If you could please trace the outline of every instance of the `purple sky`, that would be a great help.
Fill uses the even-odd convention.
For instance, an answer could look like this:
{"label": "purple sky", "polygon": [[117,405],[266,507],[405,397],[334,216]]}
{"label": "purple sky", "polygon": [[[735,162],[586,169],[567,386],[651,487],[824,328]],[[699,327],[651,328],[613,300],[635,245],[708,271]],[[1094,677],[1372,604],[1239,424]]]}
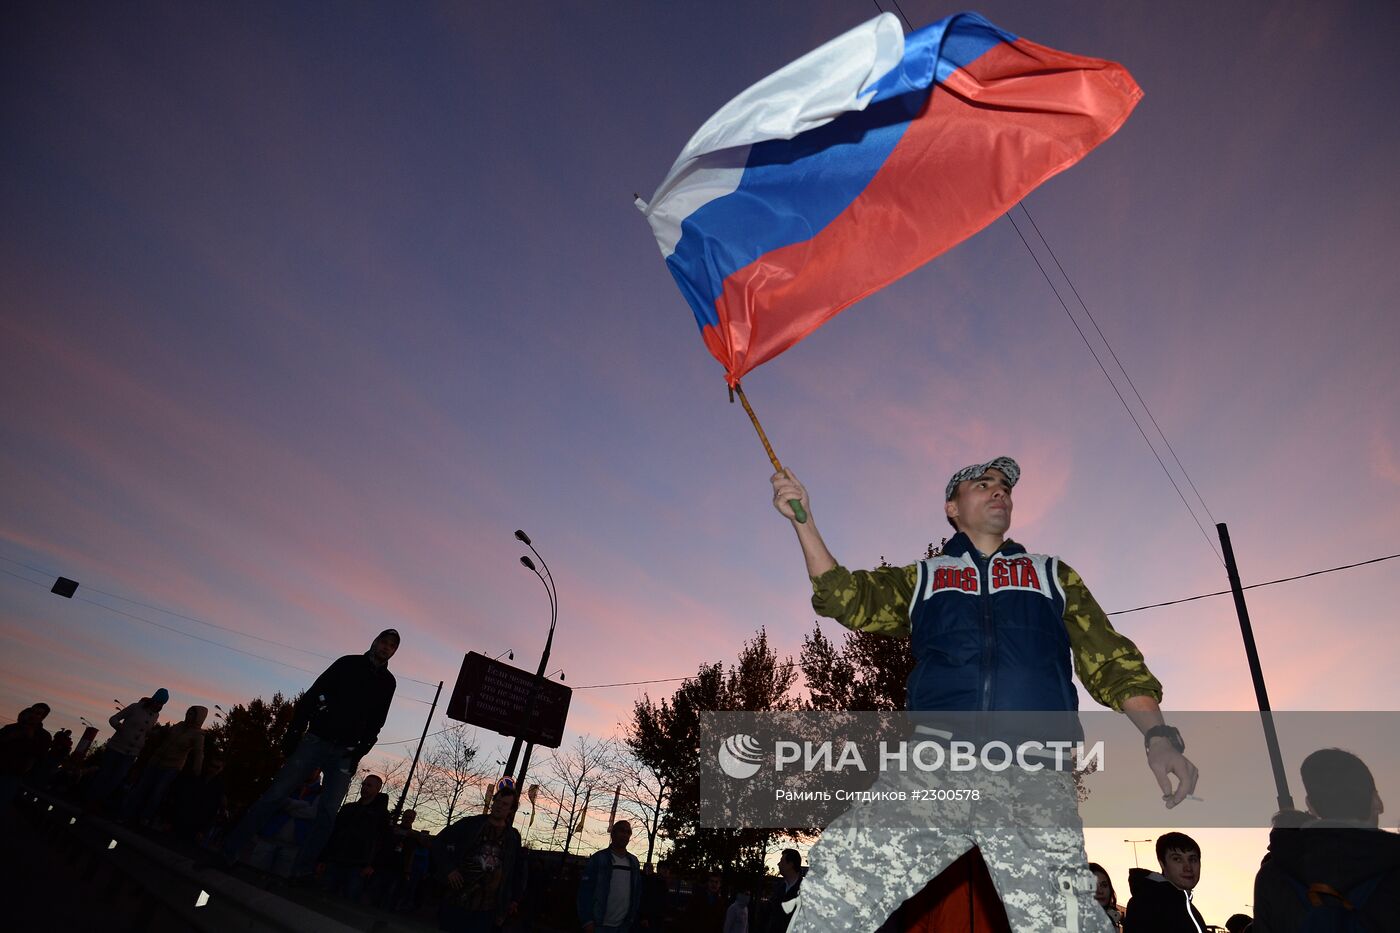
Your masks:
{"label": "purple sky", "polygon": [[[386,624],[403,631],[399,694],[383,736],[416,737],[436,680],[452,681],[464,650],[506,651],[531,667],[545,636],[547,605],[510,532],[525,527],[552,566],[562,597],[554,660],[577,686],[687,675],[765,624],[780,650],[795,654],[812,621],[796,542],[768,504],[768,466],[630,199],[650,194],[691,132],[733,93],[875,12],[870,2],[361,5],[22,5],[8,10],[0,51],[5,146],[0,149],[0,626],[0,719],[43,697],[60,728],[166,685],[174,710],[303,689],[329,656],[361,651]],[[1390,44],[1398,13],[1390,7],[988,3],[979,10],[1000,26],[1051,47],[1123,61],[1147,95],[1119,134],[1028,199],[1033,213],[1215,514],[1229,525],[1247,584],[1395,552],[1400,522],[1400,269]],[[837,556],[853,566],[912,559],[946,532],[937,498],[953,469],[1003,453],[1020,459],[1015,537],[1065,555],[1110,611],[1223,588],[1223,571],[1005,219],[843,315],[745,381],[780,455],[812,489],[813,511]],[[1399,561],[1251,592],[1250,608],[1276,708],[1397,709]],[[1167,708],[1250,709],[1253,696],[1230,600],[1215,598],[1119,619],[1165,683]],[[570,721],[574,730],[610,734],[641,688],[577,690]],[[82,581],[79,595],[294,666],[258,660],[47,592],[50,569]],[[307,649],[289,651],[100,595],[99,590]],[[1249,900],[1239,877],[1214,889],[1202,887],[1223,917]],[[1121,868],[1130,847],[1091,838],[1091,855]],[[957,10],[907,0],[917,26]]]}

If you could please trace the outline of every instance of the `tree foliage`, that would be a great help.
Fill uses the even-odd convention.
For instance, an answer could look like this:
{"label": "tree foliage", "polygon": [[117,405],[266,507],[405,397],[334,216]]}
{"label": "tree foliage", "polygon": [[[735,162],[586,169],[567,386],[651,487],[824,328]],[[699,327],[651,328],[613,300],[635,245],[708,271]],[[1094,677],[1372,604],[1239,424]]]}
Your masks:
{"label": "tree foliage", "polygon": [[207,730],[207,741],[217,748],[225,761],[225,780],[230,807],[235,812],[252,804],[260,796],[285,760],[280,746],[293,717],[295,704],[301,694],[289,700],[278,691],[268,702],[259,697],[230,708],[221,723]]}
{"label": "tree foliage", "polygon": [[765,712],[797,709],[799,704],[792,692],[798,669],[791,658],[778,658],[770,645],[764,628],[743,645],[736,664],[726,668],[722,662],[701,665],[694,677],[685,679],[670,698],[654,702],[648,694],[635,703],[624,741],[634,757],[670,788],[670,803],[660,822],[661,831],[674,845],[669,858],[682,869],[762,875],[770,843],[785,832],[766,829],[707,829],[699,826],[700,801],[699,782],[701,714],[708,711],[742,711]]}
{"label": "tree foliage", "polygon": [[818,623],[814,623],[812,631],[805,637],[799,658],[799,663],[808,692],[806,707],[815,710],[890,711],[904,709],[906,700],[906,682],[914,663],[908,640],[864,632],[846,631],[839,647],[826,636]]}
{"label": "tree foliage", "polygon": [[[799,657],[799,663],[808,692],[806,707],[815,710],[896,711],[906,708],[907,679],[915,664],[909,640],[847,629],[839,647],[821,631],[820,623],[814,623],[811,633],[805,637]],[[929,543],[924,558],[936,556],[942,547]],[[891,566],[882,556],[879,566],[886,569]]]}

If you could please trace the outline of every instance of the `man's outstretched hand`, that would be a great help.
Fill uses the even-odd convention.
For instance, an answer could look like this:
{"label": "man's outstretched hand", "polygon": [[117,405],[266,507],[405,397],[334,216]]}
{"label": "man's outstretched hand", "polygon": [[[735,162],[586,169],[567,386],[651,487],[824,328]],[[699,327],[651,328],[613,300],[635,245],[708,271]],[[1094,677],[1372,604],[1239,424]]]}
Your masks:
{"label": "man's outstretched hand", "polygon": [[[1197,767],[1164,738],[1153,738],[1147,753],[1148,764],[1159,784],[1167,809],[1173,808],[1194,793],[1199,775]],[[1176,776],[1177,786],[1172,788],[1171,776]]]}
{"label": "man's outstretched hand", "polygon": [[[1159,784],[1166,807],[1173,808],[1194,793],[1199,775],[1197,767],[1164,736],[1154,736],[1147,744],[1148,764]],[[1124,698],[1121,709],[1144,735],[1154,727],[1166,725],[1157,699],[1153,696],[1139,695]],[[1178,784],[1173,788],[1171,779],[1174,775]]]}

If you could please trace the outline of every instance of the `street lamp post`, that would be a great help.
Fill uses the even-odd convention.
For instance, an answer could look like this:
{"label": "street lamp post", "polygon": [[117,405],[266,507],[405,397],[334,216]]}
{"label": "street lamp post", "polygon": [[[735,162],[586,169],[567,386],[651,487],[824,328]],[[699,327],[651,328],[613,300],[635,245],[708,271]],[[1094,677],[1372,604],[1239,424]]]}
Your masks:
{"label": "street lamp post", "polygon": [[[551,620],[546,642],[528,700],[524,726],[528,728],[532,719],[538,694],[538,683],[544,676],[548,664],[557,618],[557,590],[546,562],[534,547],[530,538],[523,530],[516,530],[515,537],[529,548],[543,569],[543,573],[528,556],[521,555],[520,562],[537,576],[546,590],[550,602]],[[518,735],[514,740],[505,768],[505,775],[514,777],[517,789],[521,789],[533,748],[533,742],[525,743],[524,757],[517,775],[515,770],[523,741]]]}
{"label": "street lamp post", "polygon": [[1132,845],[1134,854],[1135,867],[1140,867],[1138,856],[1137,845],[1154,842],[1152,839],[1135,840],[1129,839],[1124,839],[1123,841]]}

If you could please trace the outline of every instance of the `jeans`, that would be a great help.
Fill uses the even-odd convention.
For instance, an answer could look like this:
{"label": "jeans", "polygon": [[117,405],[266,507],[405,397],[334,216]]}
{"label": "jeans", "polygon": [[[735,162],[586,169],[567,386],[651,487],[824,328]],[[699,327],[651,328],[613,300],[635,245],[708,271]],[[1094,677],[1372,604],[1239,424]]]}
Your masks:
{"label": "jeans", "polygon": [[225,841],[223,850],[226,857],[236,858],[256,832],[300,787],[313,770],[320,769],[322,776],[322,790],[316,802],[316,810],[311,827],[300,848],[292,869],[293,876],[312,874],[318,858],[333,829],[335,817],[354,775],[358,759],[349,748],[307,732],[257,803],[252,805]]}
{"label": "jeans", "polygon": [[137,820],[142,823],[149,821],[155,814],[171,784],[179,773],[177,768],[147,766],[133,791],[128,796],[123,807],[122,816],[125,820]]}
{"label": "jeans", "polygon": [[103,752],[98,772],[94,777],[87,793],[87,799],[94,803],[102,803],[122,783],[136,759],[136,755],[127,755],[109,750]]}

